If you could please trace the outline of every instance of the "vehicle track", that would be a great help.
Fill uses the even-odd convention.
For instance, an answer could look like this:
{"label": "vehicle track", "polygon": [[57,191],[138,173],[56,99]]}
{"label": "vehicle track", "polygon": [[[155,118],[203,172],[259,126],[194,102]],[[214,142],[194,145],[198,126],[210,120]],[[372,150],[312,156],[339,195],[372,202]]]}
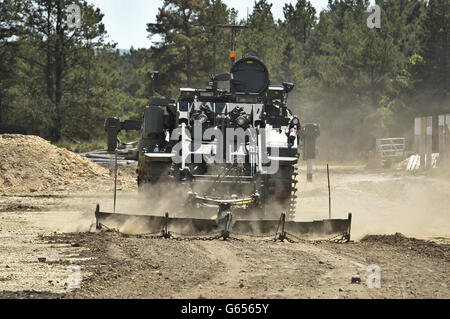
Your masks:
{"label": "vehicle track", "polygon": [[242,259],[239,259],[233,251],[238,249],[232,242],[214,241],[200,241],[197,245],[208,254],[211,259],[220,267],[211,271],[214,275],[211,279],[195,287],[191,290],[185,291],[179,294],[175,295],[175,298],[200,298],[208,296],[217,296],[217,298],[230,298],[231,296],[227,295],[227,291],[234,290],[241,284],[239,278],[242,270],[248,269],[245,263]]}

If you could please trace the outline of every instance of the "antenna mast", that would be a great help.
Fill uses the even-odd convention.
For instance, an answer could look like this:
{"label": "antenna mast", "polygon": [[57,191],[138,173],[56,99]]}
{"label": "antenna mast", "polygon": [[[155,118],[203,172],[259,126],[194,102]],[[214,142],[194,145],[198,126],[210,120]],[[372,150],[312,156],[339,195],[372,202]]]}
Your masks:
{"label": "antenna mast", "polygon": [[233,65],[235,61],[236,57],[236,50],[235,52],[236,46],[235,39],[239,31],[243,29],[247,29],[248,27],[249,26],[233,25],[228,25],[221,24],[217,25],[218,28],[231,29],[231,33],[230,50],[230,56],[231,64]]}

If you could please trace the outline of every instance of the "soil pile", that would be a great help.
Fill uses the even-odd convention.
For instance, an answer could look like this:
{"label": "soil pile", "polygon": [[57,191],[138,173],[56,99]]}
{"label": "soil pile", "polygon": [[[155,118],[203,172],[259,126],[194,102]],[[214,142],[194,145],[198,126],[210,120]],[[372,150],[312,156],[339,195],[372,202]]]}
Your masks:
{"label": "soil pile", "polygon": [[[112,187],[112,178],[109,170],[94,163],[82,156],[71,152],[65,149],[56,147],[40,137],[8,134],[2,134],[0,138],[0,194],[45,193],[97,190],[105,190]],[[118,186],[122,188],[130,188],[135,183],[131,176],[122,173]]]}
{"label": "soil pile", "polygon": [[438,244],[434,242],[413,238],[409,238],[400,233],[396,233],[393,235],[368,235],[361,239],[361,242],[366,243],[377,243],[400,247],[407,250],[430,257],[439,258],[445,260],[449,260],[450,254],[450,245],[446,244]]}

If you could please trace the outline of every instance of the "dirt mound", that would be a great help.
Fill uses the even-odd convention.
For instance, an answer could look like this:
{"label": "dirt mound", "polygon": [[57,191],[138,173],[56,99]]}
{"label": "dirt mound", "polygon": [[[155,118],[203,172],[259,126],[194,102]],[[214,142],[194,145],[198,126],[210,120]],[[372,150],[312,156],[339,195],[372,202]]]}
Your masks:
{"label": "dirt mound", "polygon": [[410,239],[400,233],[396,233],[392,235],[367,235],[361,239],[361,242],[378,242],[388,244],[401,244],[409,241]]}
{"label": "dirt mound", "polygon": [[450,256],[450,245],[446,244],[438,244],[434,242],[422,240],[414,238],[409,238],[400,233],[396,233],[393,235],[368,235],[361,239],[361,242],[372,243],[377,243],[390,245],[399,247],[399,248],[408,250],[424,255],[428,257],[432,257],[441,259],[448,260]]}
{"label": "dirt mound", "polygon": [[[5,134],[0,136],[0,194],[45,193],[82,191],[98,189],[104,189],[112,184],[109,170],[94,163],[84,157],[62,148],[58,148],[42,138],[35,136]],[[125,187],[130,185],[130,177],[120,179],[119,187]]]}

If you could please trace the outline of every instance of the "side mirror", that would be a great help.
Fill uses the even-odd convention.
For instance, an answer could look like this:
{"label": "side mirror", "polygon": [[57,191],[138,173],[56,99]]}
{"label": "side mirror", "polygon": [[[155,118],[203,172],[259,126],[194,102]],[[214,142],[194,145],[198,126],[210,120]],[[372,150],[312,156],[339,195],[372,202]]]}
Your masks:
{"label": "side mirror", "polygon": [[293,83],[287,82],[283,82],[282,84],[285,92],[288,93],[289,93],[294,89],[295,85]]}

